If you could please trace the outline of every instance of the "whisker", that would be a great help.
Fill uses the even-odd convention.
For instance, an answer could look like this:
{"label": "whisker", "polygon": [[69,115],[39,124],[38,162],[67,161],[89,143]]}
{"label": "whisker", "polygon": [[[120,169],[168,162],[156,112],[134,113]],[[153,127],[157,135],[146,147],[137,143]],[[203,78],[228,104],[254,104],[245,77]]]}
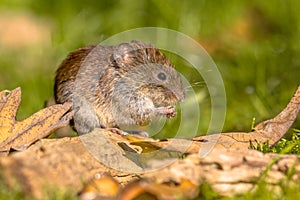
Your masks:
{"label": "whisker", "polygon": [[200,81],[198,82],[192,83],[193,86],[201,85],[205,85],[205,82],[204,81]]}
{"label": "whisker", "polygon": [[190,89],[194,87],[198,87],[205,86],[206,85],[204,81],[199,81],[201,82],[196,82],[191,84],[191,85],[185,87],[185,89]]}

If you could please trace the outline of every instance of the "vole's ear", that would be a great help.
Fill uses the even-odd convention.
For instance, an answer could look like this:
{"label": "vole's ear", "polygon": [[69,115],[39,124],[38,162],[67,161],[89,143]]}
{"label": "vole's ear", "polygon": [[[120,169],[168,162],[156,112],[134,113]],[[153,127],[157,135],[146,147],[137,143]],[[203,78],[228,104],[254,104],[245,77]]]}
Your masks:
{"label": "vole's ear", "polygon": [[128,43],[122,43],[117,46],[116,47],[113,54],[113,59],[117,64],[119,66],[123,65],[130,62],[130,60],[133,56],[135,50],[133,46]]}
{"label": "vole's ear", "polygon": [[154,48],[151,44],[147,44],[140,41],[134,40],[129,43],[122,43],[115,47],[113,55],[113,61],[120,67],[126,65],[128,66],[134,62],[134,64],[137,64],[138,62],[142,63],[146,61],[148,59],[148,55],[147,50],[150,48]]}

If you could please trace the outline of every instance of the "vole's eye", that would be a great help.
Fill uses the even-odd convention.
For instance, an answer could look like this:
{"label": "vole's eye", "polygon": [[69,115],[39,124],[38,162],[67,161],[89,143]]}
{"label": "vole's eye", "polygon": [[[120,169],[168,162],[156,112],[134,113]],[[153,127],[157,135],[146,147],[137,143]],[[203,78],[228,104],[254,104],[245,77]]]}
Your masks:
{"label": "vole's eye", "polygon": [[167,79],[166,74],[162,72],[161,72],[157,75],[158,79],[163,80],[163,81]]}

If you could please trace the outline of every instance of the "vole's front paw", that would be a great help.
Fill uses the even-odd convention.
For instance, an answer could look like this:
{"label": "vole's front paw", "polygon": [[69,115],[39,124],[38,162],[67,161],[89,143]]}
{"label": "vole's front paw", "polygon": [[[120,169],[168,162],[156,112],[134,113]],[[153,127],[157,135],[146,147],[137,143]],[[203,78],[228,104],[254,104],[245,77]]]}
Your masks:
{"label": "vole's front paw", "polygon": [[176,114],[176,110],[174,106],[170,106],[166,107],[166,116],[167,118],[171,118],[175,117],[177,113]]}
{"label": "vole's front paw", "polygon": [[176,110],[174,106],[168,106],[166,107],[161,107],[157,108],[157,110],[158,114],[166,116],[167,118],[171,118],[176,116],[177,112],[176,114]]}

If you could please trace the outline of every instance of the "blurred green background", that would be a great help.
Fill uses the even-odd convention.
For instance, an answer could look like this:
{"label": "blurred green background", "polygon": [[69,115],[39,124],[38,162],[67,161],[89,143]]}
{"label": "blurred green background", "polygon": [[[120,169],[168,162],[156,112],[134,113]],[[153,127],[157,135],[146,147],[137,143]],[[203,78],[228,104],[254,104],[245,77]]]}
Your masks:
{"label": "blurred green background", "polygon": [[[300,1],[286,0],[254,0],[250,1],[234,0],[192,0],[188,1],[170,0],[163,1],[159,0],[113,0],[107,1],[91,0],[87,1],[71,0],[55,0],[49,1],[27,0],[0,0],[0,90],[22,87],[22,102],[18,115],[18,119],[23,119],[42,108],[45,101],[53,95],[53,89],[55,70],[68,53],[79,47],[92,44],[97,44],[114,34],[134,28],[149,26],[154,27],[163,27],[179,31],[195,39],[205,48],[215,61],[222,75],[225,85],[227,100],[227,115],[223,131],[250,131],[253,116],[257,122],[274,116],[284,108],[293,94],[300,82]],[[209,110],[210,101],[208,96],[202,100],[201,105],[202,112],[206,113],[205,109]],[[201,116],[204,122],[203,127],[208,122],[210,117]],[[293,127],[300,129],[300,122],[299,117]],[[202,80],[192,80],[196,83]],[[176,65],[176,59],[174,64],[178,67],[183,65]]]}

